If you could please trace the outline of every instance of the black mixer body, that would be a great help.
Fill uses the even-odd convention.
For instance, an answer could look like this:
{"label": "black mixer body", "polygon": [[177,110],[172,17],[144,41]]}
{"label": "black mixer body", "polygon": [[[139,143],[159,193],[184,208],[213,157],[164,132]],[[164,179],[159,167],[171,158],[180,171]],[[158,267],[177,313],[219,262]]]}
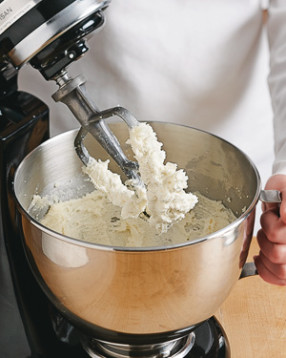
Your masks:
{"label": "black mixer body", "polygon": [[80,345],[77,335],[74,330],[53,308],[39,287],[27,263],[21,241],[21,235],[12,187],[14,172],[24,157],[42,142],[49,138],[49,111],[45,103],[31,94],[18,91],[17,84],[18,71],[25,65],[31,65],[40,71],[46,80],[54,79],[72,62],[78,59],[88,50],[85,40],[88,35],[102,26],[104,22],[103,11],[110,1],[87,0],[0,0],[0,158],[1,187],[0,209],[1,213],[0,234],[0,356],[4,358],[67,357],[88,357]]}

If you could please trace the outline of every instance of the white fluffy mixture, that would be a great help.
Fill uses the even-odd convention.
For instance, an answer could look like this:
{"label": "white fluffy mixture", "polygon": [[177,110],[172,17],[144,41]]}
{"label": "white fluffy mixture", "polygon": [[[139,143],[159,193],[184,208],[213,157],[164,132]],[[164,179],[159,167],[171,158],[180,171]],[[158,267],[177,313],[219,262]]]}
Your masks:
{"label": "white fluffy mixture", "polygon": [[226,209],[221,202],[208,199],[199,193],[194,194],[185,192],[188,178],[183,170],[177,170],[177,165],[169,162],[164,164],[166,155],[151,126],[145,123],[140,123],[139,125],[131,129],[128,144],[130,144],[139,165],[139,170],[144,186],[139,186],[129,181],[133,190],[123,184],[119,175],[112,172],[108,169],[108,161],[96,160],[92,157],[87,166],[82,169],[90,178],[96,190],[80,198],[64,201],[55,200],[47,206],[47,198],[35,196],[31,207],[40,208],[41,213],[48,209],[41,221],[42,224],[55,231],[70,237],[90,242],[107,245],[129,247],[160,246],[182,243],[196,238],[203,237],[226,226],[236,218],[230,210]]}
{"label": "white fluffy mixture", "polygon": [[164,164],[166,153],[161,149],[162,145],[157,139],[156,135],[151,126],[145,123],[140,123],[140,125],[135,127],[130,130],[130,137],[127,143],[130,144],[136,159],[139,165],[139,169],[141,177],[147,188],[147,212],[150,216],[150,225],[154,225],[159,231],[166,232],[172,224],[183,219],[188,212],[195,207],[198,200],[195,195],[184,191],[187,187],[188,178],[186,174],[182,169],[177,170],[177,164],[168,162]]}
{"label": "white fluffy mixture", "polygon": [[137,190],[130,190],[123,184],[119,175],[110,171],[108,167],[109,160],[105,161],[97,160],[91,157],[87,166],[88,167],[83,167],[83,171],[89,176],[96,189],[106,195],[106,197],[112,204],[121,208],[121,216],[123,219],[130,218],[137,218],[146,209],[147,201],[146,188],[143,186],[134,186]]}
{"label": "white fluffy mixture", "polygon": [[175,223],[183,219],[187,212],[191,211],[197,202],[197,197],[191,193],[186,193],[187,183],[188,178],[186,174],[182,169],[178,170],[176,164],[168,162],[164,164],[166,156],[165,152],[161,150],[162,144],[158,141],[155,133],[150,125],[146,123],[141,123],[130,130],[130,136],[127,143],[130,144],[139,165],[139,171],[145,187],[138,186],[135,182],[130,185],[136,189],[131,191],[122,183],[119,175],[111,172],[108,168],[108,161],[104,162],[91,158],[86,168],[83,169],[85,173],[89,175],[96,189],[106,194],[108,199],[115,205],[121,207],[121,218],[137,218],[142,212],[146,212],[150,217],[149,224],[155,227],[158,232],[167,232],[170,227]]}
{"label": "white fluffy mixture", "polygon": [[105,194],[97,190],[81,198],[53,204],[46,215],[40,222],[51,229],[67,236],[89,242],[106,245],[126,247],[141,247],[173,245],[190,241],[207,235],[227,226],[230,222],[234,221],[235,217],[231,210],[227,209],[220,201],[211,200],[197,193],[198,198],[198,202],[194,209],[187,213],[183,219],[171,226],[167,232],[159,234],[155,227],[150,224],[144,215],[137,218],[130,218],[122,219],[119,207],[112,204]]}

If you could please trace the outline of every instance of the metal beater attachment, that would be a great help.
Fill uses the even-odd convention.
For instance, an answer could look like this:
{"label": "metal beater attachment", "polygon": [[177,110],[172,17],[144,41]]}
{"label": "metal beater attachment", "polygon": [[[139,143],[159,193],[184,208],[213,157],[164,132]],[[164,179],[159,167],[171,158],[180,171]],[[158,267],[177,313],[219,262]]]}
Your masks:
{"label": "metal beater attachment", "polygon": [[88,97],[85,87],[85,79],[81,76],[74,78],[70,78],[66,72],[65,72],[55,79],[59,87],[58,91],[53,95],[54,101],[60,101],[66,104],[80,123],[82,127],[79,131],[75,139],[75,149],[82,162],[87,165],[90,156],[83,142],[86,135],[90,133],[102,146],[117,163],[126,175],[128,179],[134,179],[141,183],[141,179],[138,170],[138,163],[130,160],[126,157],[117,139],[104,120],[113,116],[117,116],[124,120],[130,128],[136,127],[139,123],[136,119],[127,109],[120,107],[116,107],[101,111],[96,106]]}

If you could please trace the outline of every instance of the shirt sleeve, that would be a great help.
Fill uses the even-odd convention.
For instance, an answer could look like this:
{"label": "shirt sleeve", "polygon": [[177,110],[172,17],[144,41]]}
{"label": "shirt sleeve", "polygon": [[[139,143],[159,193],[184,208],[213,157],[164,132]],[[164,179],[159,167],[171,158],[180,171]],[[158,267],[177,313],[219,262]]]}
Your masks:
{"label": "shirt sleeve", "polygon": [[268,10],[267,30],[268,34],[270,53],[270,70],[268,80],[269,88],[271,96],[274,118],[274,141],[275,159],[273,165],[273,174],[286,174],[286,0],[270,0]]}

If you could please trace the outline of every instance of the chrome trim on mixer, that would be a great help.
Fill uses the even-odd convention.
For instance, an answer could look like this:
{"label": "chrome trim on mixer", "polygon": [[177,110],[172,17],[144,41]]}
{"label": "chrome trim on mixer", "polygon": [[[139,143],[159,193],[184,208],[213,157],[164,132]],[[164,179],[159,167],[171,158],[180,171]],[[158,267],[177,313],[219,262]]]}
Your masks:
{"label": "chrome trim on mixer", "polygon": [[0,18],[0,34],[1,34],[5,31],[11,26],[22,16],[34,7],[40,2],[44,0],[10,0],[8,5],[6,0],[5,2],[0,2],[0,13],[5,15],[2,17],[4,18]]}
{"label": "chrome trim on mixer", "polygon": [[31,33],[15,46],[8,54],[10,58],[15,66],[21,66],[28,61],[40,51],[75,25],[94,13],[103,9],[108,6],[111,0],[77,0],[54,16]]}
{"label": "chrome trim on mixer", "polygon": [[92,338],[88,340],[83,337],[82,345],[86,352],[93,358],[126,358],[130,357],[159,358],[181,358],[186,357],[193,347],[195,342],[195,333],[192,332],[186,336],[180,337],[176,339],[155,344],[134,345],[130,344],[123,344],[103,341]]}

